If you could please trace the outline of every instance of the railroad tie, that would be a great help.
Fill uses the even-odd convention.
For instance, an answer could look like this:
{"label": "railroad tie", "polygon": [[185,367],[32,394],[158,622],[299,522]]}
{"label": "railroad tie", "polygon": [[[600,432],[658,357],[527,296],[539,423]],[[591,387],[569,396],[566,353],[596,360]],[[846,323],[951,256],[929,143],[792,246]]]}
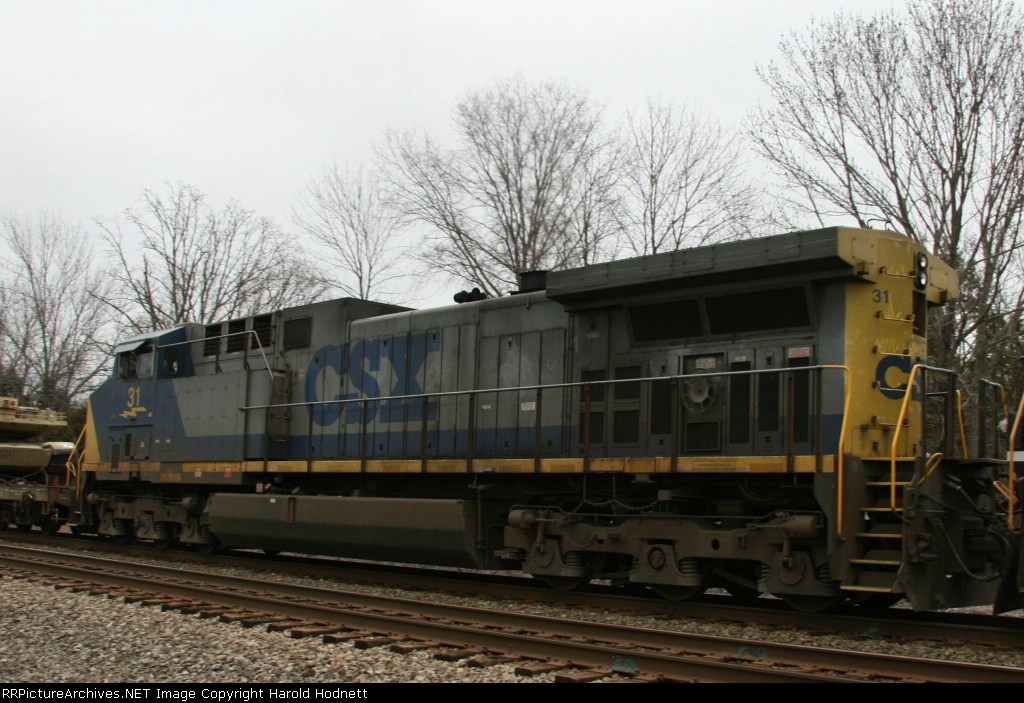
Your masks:
{"label": "railroad tie", "polygon": [[293,639],[299,639],[330,634],[342,631],[346,629],[344,626],[318,625],[292,628],[289,634]]}
{"label": "railroad tie", "polygon": [[599,680],[608,676],[609,672],[603,671],[586,670],[582,671],[572,671],[555,674],[554,683],[587,683]]}
{"label": "railroad tie", "polygon": [[368,649],[380,646],[389,645],[395,642],[393,637],[380,636],[372,637],[357,639],[353,641],[353,646],[357,649]]}
{"label": "railroad tie", "polygon": [[407,642],[397,642],[389,648],[392,653],[404,654],[436,648],[440,646],[438,642],[426,641],[411,641]]}
{"label": "railroad tie", "polygon": [[481,654],[467,659],[465,663],[467,667],[478,668],[485,668],[497,665],[510,663],[519,660],[518,657],[503,655],[485,655]]}
{"label": "railroad tie", "polygon": [[470,648],[468,649],[450,649],[442,650],[434,654],[434,658],[441,661],[454,662],[484,653],[478,648]]}
{"label": "railroad tie", "polygon": [[566,662],[533,661],[515,666],[515,674],[521,676],[532,676],[541,675],[567,668],[570,664]]}
{"label": "railroad tie", "polygon": [[332,633],[323,635],[322,640],[325,644],[341,643],[373,636],[373,633],[363,630]]}

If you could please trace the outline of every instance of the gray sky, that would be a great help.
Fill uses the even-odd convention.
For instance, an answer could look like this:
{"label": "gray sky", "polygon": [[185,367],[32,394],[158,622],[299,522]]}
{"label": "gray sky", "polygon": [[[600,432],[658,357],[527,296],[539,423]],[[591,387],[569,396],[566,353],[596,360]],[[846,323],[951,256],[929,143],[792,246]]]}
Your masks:
{"label": "gray sky", "polygon": [[180,180],[203,189],[218,206],[230,197],[286,226],[299,189],[327,163],[365,163],[386,127],[422,129],[444,137],[455,102],[468,91],[520,72],[529,81],[560,79],[582,88],[604,106],[611,121],[649,96],[694,105],[734,125],[765,95],[753,68],[774,58],[783,32],[805,29],[813,16],[828,17],[840,10],[867,13],[903,4],[892,0],[666,0],[469,2],[461,0],[340,0],[242,1],[0,0],[0,209],[29,214],[45,208],[90,228],[93,216],[114,217],[137,200],[141,190]]}

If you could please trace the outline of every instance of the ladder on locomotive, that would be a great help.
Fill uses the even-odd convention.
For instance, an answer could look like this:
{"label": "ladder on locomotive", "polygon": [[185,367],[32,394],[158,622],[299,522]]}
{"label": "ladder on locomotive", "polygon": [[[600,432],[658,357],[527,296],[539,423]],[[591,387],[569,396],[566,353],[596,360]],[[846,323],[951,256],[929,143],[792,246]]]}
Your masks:
{"label": "ladder on locomotive", "polygon": [[850,561],[853,571],[853,580],[840,586],[843,591],[868,594],[893,593],[904,552],[904,491],[912,483],[917,457],[897,456],[895,475],[892,470],[893,457],[870,457],[862,460],[866,478],[864,484],[864,503],[859,509],[862,516],[862,526],[853,536],[855,541],[854,556]]}
{"label": "ladder on locomotive", "polygon": [[[855,542],[851,560],[852,576],[841,585],[841,591],[863,595],[897,593],[897,581],[905,552],[905,495],[908,488],[923,482],[937,469],[951,450],[956,425],[963,458],[967,459],[967,448],[960,394],[954,372],[918,364],[912,368],[897,422],[890,425],[893,434],[888,457],[861,457],[864,475],[862,503],[859,507],[861,526],[853,535]],[[945,440],[945,452],[937,451],[929,455],[924,452],[925,439],[923,428],[912,428],[909,409],[914,401],[923,405],[916,417],[926,425],[929,421],[927,400],[928,396],[941,398],[943,436]],[[928,371],[937,372],[948,377],[947,390],[931,394],[925,392],[925,380],[915,384],[915,377]],[[902,455],[898,453],[901,437],[912,431],[918,431],[920,449],[916,455]],[[979,452],[985,446],[979,442]]]}

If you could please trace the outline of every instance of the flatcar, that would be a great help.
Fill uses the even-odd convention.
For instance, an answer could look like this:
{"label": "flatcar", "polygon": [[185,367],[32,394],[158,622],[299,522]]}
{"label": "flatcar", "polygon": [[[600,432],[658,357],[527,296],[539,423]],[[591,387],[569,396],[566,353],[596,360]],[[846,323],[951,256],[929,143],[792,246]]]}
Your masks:
{"label": "flatcar", "polygon": [[905,597],[916,610],[992,603],[1015,538],[1017,505],[1008,466],[986,430],[997,421],[998,403],[981,398],[976,447],[968,451],[961,426],[955,373],[927,365],[928,310],[958,296],[957,273],[902,234],[828,227],[524,276],[517,293],[421,311],[357,299],[334,300],[208,324],[188,324],[127,339],[115,348],[112,373],[89,399],[87,424],[69,468],[67,520],[75,530],[200,548],[250,548],[489,569],[513,568],[564,589],[596,579],[648,588],[673,600],[694,597],[714,585],[742,597],[770,593],[800,609],[817,610],[842,602],[885,605]]}
{"label": "flatcar", "polygon": [[[66,428],[67,424],[64,414],[53,410],[22,406],[15,397],[0,397],[0,530],[14,523],[26,532],[37,524],[46,532],[53,532],[59,523],[61,506],[57,498],[67,495],[65,476],[67,459],[73,447],[69,442],[41,441],[45,436]],[[68,502],[65,498],[63,515],[66,519]]]}

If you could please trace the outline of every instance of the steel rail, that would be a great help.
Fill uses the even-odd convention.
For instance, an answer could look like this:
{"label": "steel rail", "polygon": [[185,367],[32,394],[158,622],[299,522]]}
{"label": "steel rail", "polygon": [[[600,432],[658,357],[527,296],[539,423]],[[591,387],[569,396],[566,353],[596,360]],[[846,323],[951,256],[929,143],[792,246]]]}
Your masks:
{"label": "steel rail", "polygon": [[1024,669],[963,664],[731,638],[628,627],[418,601],[412,599],[295,585],[74,555],[75,565],[61,563],[67,555],[47,553],[17,556],[9,548],[0,548],[0,561],[9,566],[94,583],[145,590],[157,589],[160,593],[297,618],[308,621],[507,652],[526,657],[568,660],[576,665],[681,680],[745,682],[844,681],[1024,682]]}
{"label": "steel rail", "polygon": [[689,601],[668,601],[648,591],[594,583],[571,591],[559,591],[526,576],[296,555],[269,555],[239,551],[207,555],[188,550],[156,550],[149,544],[126,545],[113,549],[109,542],[97,542],[92,538],[50,537],[10,532],[0,535],[0,543],[83,550],[115,555],[119,558],[136,558],[188,564],[188,568],[234,568],[268,573],[271,579],[283,576],[390,586],[409,590],[444,592],[512,603],[516,601],[591,608],[679,620],[711,620],[775,628],[782,627],[845,633],[857,637],[929,640],[937,643],[970,641],[973,645],[1024,649],[1024,618],[975,613],[935,611],[921,612],[895,607],[873,610],[851,605],[817,614],[796,611],[774,598],[738,598],[710,593]]}

